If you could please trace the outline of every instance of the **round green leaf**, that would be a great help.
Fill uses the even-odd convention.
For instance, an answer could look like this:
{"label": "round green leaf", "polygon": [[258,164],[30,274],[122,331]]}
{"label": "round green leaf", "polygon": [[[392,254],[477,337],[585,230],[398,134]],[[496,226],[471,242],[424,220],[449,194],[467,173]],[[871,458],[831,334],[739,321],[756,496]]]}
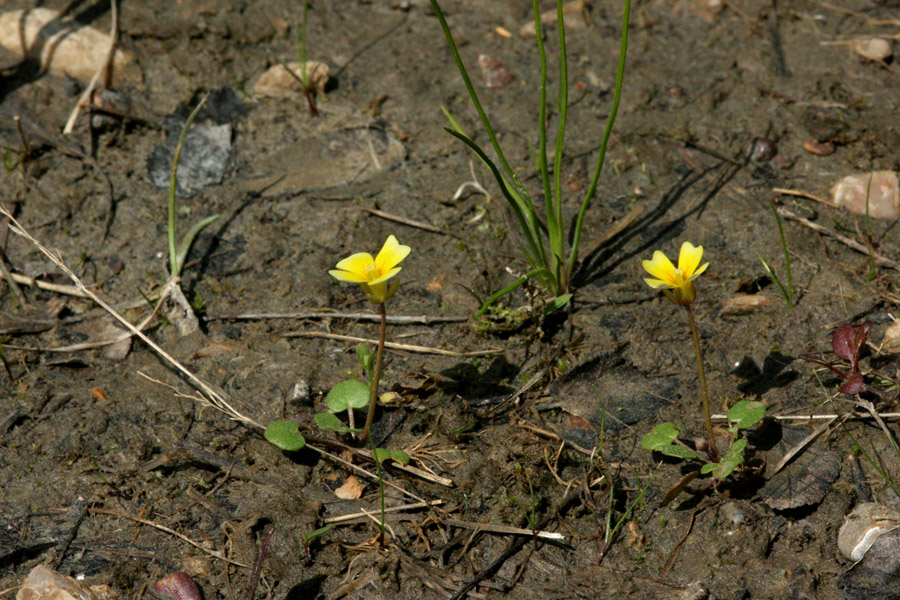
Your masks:
{"label": "round green leaf", "polygon": [[649,433],[643,436],[642,441],[642,447],[646,450],[658,450],[663,447],[671,445],[674,440],[680,435],[683,430],[682,426],[669,422],[665,422],[658,425]]}
{"label": "round green leaf", "polygon": [[314,420],[318,427],[326,431],[330,431],[340,433],[352,433],[361,432],[361,429],[350,429],[335,415],[331,413],[319,413],[314,416]]}
{"label": "round green leaf", "polygon": [[332,388],[326,397],[326,404],[329,410],[333,413],[338,413],[346,410],[351,407],[355,409],[361,409],[368,406],[370,398],[370,388],[365,384],[357,380],[347,380],[338,384]]}
{"label": "round green leaf", "polygon": [[701,457],[697,453],[692,451],[689,449],[679,445],[673,444],[662,446],[654,449],[666,456],[668,456],[685,459],[696,459]]}
{"label": "round green leaf", "polygon": [[393,460],[398,463],[405,465],[409,463],[409,457],[406,452],[399,450],[390,450],[382,448],[374,448],[374,457],[380,462],[384,462],[386,460]]}
{"label": "round green leaf", "polygon": [[281,449],[287,451],[297,451],[305,446],[305,439],[299,431],[297,424],[291,421],[283,420],[273,422],[267,426],[264,435],[267,441]]}
{"label": "round green leaf", "polygon": [[737,403],[728,411],[727,416],[728,420],[733,423],[740,429],[744,429],[753,426],[764,418],[766,410],[766,405],[758,401],[750,401],[744,400]]}

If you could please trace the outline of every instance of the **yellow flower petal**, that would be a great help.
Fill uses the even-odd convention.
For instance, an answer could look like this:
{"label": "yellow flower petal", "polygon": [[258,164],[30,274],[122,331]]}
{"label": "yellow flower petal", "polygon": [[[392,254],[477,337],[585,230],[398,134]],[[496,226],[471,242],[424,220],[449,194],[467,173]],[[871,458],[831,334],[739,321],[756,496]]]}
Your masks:
{"label": "yellow flower petal", "polygon": [[368,280],[366,276],[347,271],[333,270],[329,270],[329,274],[341,281],[353,283],[363,283]]}
{"label": "yellow flower petal", "polygon": [[382,283],[388,280],[394,276],[401,271],[402,267],[395,267],[378,277],[367,282],[371,286]]}
{"label": "yellow flower petal", "polygon": [[670,288],[674,286],[664,281],[657,279],[645,278],[644,281],[652,288],[657,289],[661,287]]}
{"label": "yellow flower petal", "polygon": [[411,250],[410,246],[401,245],[394,235],[390,235],[375,259],[375,264],[379,273],[385,273],[393,269],[403,260],[407,257]]}
{"label": "yellow flower petal", "polygon": [[674,266],[668,258],[660,250],[654,251],[652,260],[644,260],[641,265],[649,274],[667,284],[673,286],[675,285]]}
{"label": "yellow flower petal", "polygon": [[697,269],[691,276],[688,281],[692,281],[695,279],[706,270],[709,265],[709,263],[705,263]]}
{"label": "yellow flower petal", "polygon": [[372,271],[375,261],[369,253],[356,253],[344,259],[337,263],[336,268],[341,271],[345,271],[364,277],[359,281],[366,281],[369,279],[368,274]]}
{"label": "yellow flower petal", "polygon": [[679,254],[678,265],[685,279],[692,279],[694,273],[701,261],[704,247],[700,246],[695,247],[689,242],[685,241],[682,245]]}

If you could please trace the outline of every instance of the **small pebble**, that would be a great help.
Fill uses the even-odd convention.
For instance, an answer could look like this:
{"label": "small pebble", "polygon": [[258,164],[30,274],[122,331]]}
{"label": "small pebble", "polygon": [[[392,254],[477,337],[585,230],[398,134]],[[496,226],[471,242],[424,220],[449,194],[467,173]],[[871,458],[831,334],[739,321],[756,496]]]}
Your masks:
{"label": "small pebble", "polygon": [[866,215],[868,209],[868,215],[873,218],[894,219],[900,218],[900,181],[895,171],[876,171],[868,173],[848,175],[835,184],[831,191],[833,203],[855,214]]}
{"label": "small pebble", "polygon": [[[289,97],[303,89],[300,79],[301,75],[301,64],[295,61],[286,65],[278,64],[271,67],[261,75],[254,87],[254,93],[260,96],[278,98]],[[316,61],[306,61],[307,77],[310,87],[314,88],[319,94],[323,94],[330,78],[329,67],[324,63]]]}
{"label": "small pebble", "polygon": [[894,354],[900,352],[900,321],[895,321],[890,324],[885,331],[882,342],[879,348],[879,352]]}
{"label": "small pebble", "polygon": [[203,597],[197,585],[190,576],[183,572],[173,572],[161,579],[155,584],[153,589],[156,594],[165,598],[170,598],[174,600],[202,600]]}
{"label": "small pebble", "polygon": [[766,162],[772,159],[777,153],[777,148],[774,142],[763,137],[755,137],[747,147],[745,151],[745,157],[754,162]]}
{"label": "small pebble", "polygon": [[478,56],[477,62],[484,85],[489,89],[498,89],[507,86],[512,80],[512,75],[500,61],[491,58],[484,54]]}
{"label": "small pebble", "polygon": [[297,403],[304,403],[309,399],[310,393],[310,387],[308,382],[304,379],[299,379],[294,385],[291,396],[291,401]]}
{"label": "small pebble", "polygon": [[814,139],[808,139],[803,145],[804,150],[811,154],[819,156],[826,156],[835,152],[835,145],[829,141],[821,142]]}
{"label": "small pebble", "polygon": [[871,38],[873,39],[855,40],[850,43],[851,48],[860,56],[868,60],[875,61],[884,61],[891,57],[892,54],[890,42],[881,38]]}

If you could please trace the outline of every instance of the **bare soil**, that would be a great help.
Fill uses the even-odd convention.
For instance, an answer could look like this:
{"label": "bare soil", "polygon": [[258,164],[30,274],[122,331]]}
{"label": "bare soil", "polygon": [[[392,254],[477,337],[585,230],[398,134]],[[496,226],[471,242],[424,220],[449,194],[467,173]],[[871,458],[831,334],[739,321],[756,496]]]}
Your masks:
{"label": "bare soil", "polygon": [[[112,598],[142,597],[161,576],[180,569],[195,578],[207,599],[246,597],[261,541],[271,534],[257,598],[893,598],[887,584],[861,593],[835,543],[843,518],[867,490],[890,507],[900,502],[885,480],[900,479],[900,461],[876,423],[855,418],[825,430],[787,470],[773,474],[781,455],[822,423],[769,421],[751,431],[751,462],[735,484],[702,491],[704,479],[664,508],[661,500],[687,466],[643,451],[640,438],[661,420],[683,423],[686,441],[703,435],[695,361],[685,314],[645,285],[640,262],[660,248],[673,257],[684,239],[703,246],[711,267],[698,281],[697,313],[716,413],[744,398],[764,400],[771,415],[842,414],[853,409],[853,399],[836,393],[838,379],[797,358],[801,353],[826,352],[838,323],[873,321],[872,343],[861,366],[890,398],[895,357],[877,348],[897,306],[897,268],[791,219],[784,222],[798,298],[788,309],[759,259],[784,275],[784,261],[770,202],[892,260],[900,260],[895,222],[864,220],[806,197],[775,193],[777,187],[828,200],[830,187],[844,174],[898,169],[898,74],[893,64],[867,62],[839,41],[897,34],[896,5],[874,2],[657,1],[634,3],[625,90],[600,185],[585,224],[584,258],[574,299],[562,314],[541,318],[541,290],[527,286],[506,299],[507,313],[475,324],[479,301],[525,272],[517,229],[486,169],[444,128],[443,104],[480,143],[487,143],[428,3],[314,0],[308,15],[309,57],[328,64],[332,78],[312,118],[302,93],[271,100],[253,95],[254,82],[267,67],[295,59],[291,28],[299,21],[299,1],[148,0],[120,6],[121,48],[133,54],[140,76],[113,86],[130,104],[124,118],[92,131],[84,115],[67,143],[58,135],[85,83],[47,74],[0,49],[0,115],[7,145],[22,147],[12,116],[27,119],[28,160],[4,176],[2,197],[20,222],[135,324],[149,315],[148,298],[166,279],[166,189],[155,186],[148,169],[156,147],[179,132],[166,117],[185,114],[205,91],[216,91],[197,125],[230,125],[231,155],[222,181],[180,201],[179,232],[212,213],[224,216],[201,234],[187,259],[182,289],[201,314],[201,331],[183,338],[169,319],[157,317],[147,329],[150,337],[258,423],[293,419],[315,447],[341,457],[341,449],[312,423],[332,385],[359,374],[354,342],[305,333],[377,338],[376,322],[349,318],[236,318],[249,313],[371,312],[359,288],[336,282],[326,271],[353,251],[375,252],[390,233],[411,247],[389,314],[462,319],[389,325],[388,340],[447,351],[388,350],[383,382],[400,397],[379,409],[374,436],[380,446],[409,451],[413,465],[452,481],[448,486],[388,467],[385,494],[388,508],[424,499],[441,505],[389,513],[387,545],[375,544],[378,529],[367,516],[341,524],[305,545],[304,537],[337,516],[379,509],[379,486],[366,478],[362,498],[342,501],[334,493],[352,474],[343,462],[309,449],[286,454],[263,440],[261,432],[196,403],[191,384],[145,344],[60,352],[60,348],[116,336],[111,320],[89,300],[22,285],[25,305],[5,285],[0,312],[13,378],[0,397],[0,589],[12,589],[39,563],[105,588]],[[465,61],[514,165],[537,192],[531,152],[537,143],[538,54],[533,40],[517,36],[532,15],[529,2],[446,0],[443,5]],[[580,27],[569,28],[570,124],[563,170],[566,218],[573,218],[588,184],[611,101],[622,16],[620,3],[592,2]],[[32,244],[10,233],[3,248],[10,271],[54,283],[71,284]],[[111,26],[108,4],[42,2],[104,32]],[[563,533],[563,544],[467,528],[460,521]],[[502,63],[512,76],[508,83],[488,90],[476,66],[481,54]],[[728,314],[727,302],[738,293],[763,293],[772,303],[745,314]],[[457,190],[473,173],[489,194]],[[835,146],[828,156],[803,149],[808,140]],[[859,447],[876,460],[886,477],[850,451]],[[2,10],[34,7],[32,2],[6,0]],[[626,516],[609,545],[604,532]]]}

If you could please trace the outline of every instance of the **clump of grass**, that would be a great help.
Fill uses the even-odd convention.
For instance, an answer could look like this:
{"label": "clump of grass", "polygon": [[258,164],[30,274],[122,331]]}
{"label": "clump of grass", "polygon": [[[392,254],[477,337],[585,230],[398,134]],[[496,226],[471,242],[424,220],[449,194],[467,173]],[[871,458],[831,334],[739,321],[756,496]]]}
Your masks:
{"label": "clump of grass", "polygon": [[538,0],[532,0],[537,44],[540,57],[540,77],[538,111],[539,146],[537,150],[536,165],[542,185],[542,196],[546,208],[543,222],[532,196],[508,161],[491,122],[482,106],[438,2],[431,0],[471,102],[489,139],[496,161],[462,129],[456,121],[444,110],[451,124],[447,131],[465,143],[489,169],[516,218],[526,242],[521,251],[531,267],[527,273],[505,288],[488,298],[479,314],[483,314],[492,302],[522,285],[526,281],[535,277],[556,299],[547,309],[553,310],[563,306],[571,298],[572,280],[576,269],[584,219],[597,187],[621,96],[626,58],[630,12],[630,0],[625,0],[620,51],[613,99],[600,147],[594,172],[573,226],[568,230],[563,219],[561,177],[567,119],[568,95],[567,54],[562,0],[557,0],[557,33],[559,44],[558,88],[557,95],[558,126],[554,149],[552,168],[547,161],[547,79],[547,60]]}

